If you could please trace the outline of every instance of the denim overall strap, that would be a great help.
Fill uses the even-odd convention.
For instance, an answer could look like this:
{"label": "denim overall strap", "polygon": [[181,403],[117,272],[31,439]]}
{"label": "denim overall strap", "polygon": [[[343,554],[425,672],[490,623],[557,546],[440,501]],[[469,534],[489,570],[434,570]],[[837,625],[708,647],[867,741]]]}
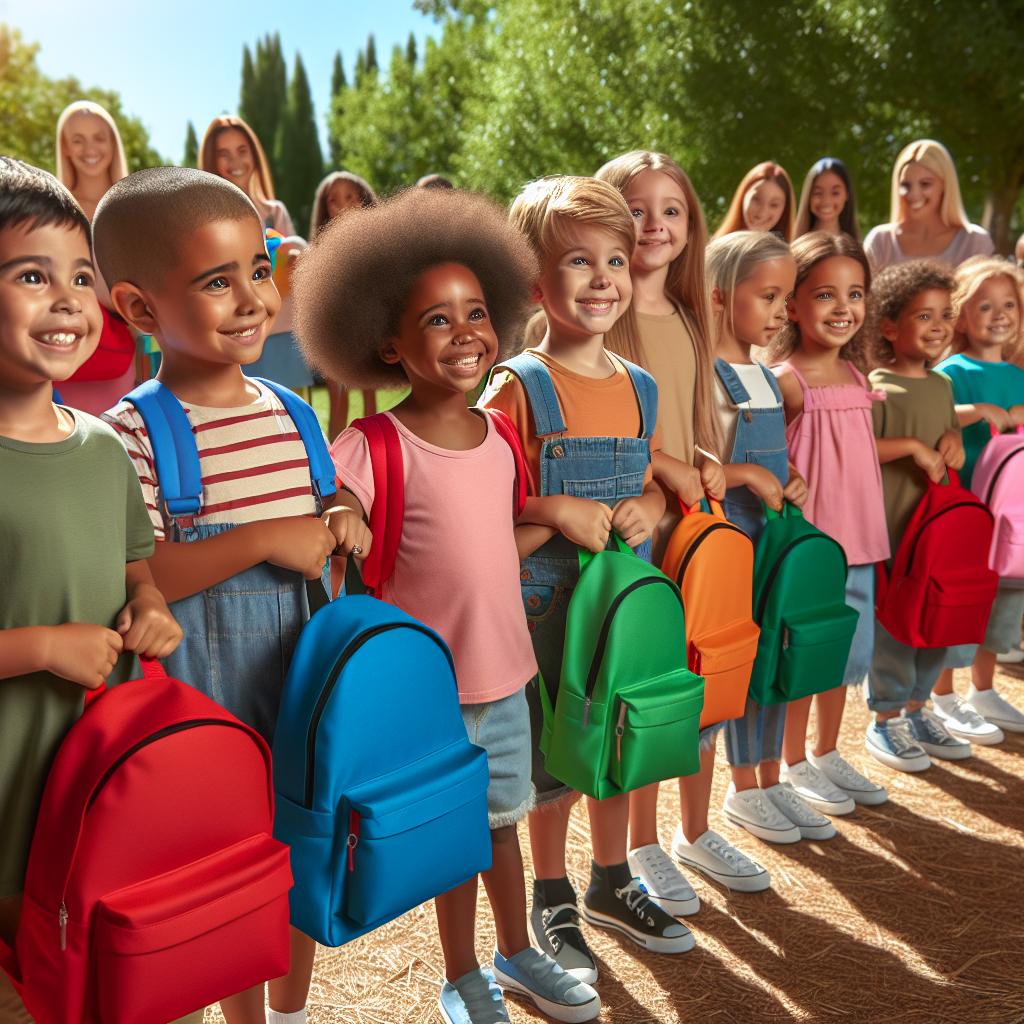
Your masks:
{"label": "denim overall strap", "polygon": [[609,353],[610,356],[618,362],[627,370],[636,393],[641,415],[641,437],[650,438],[657,420],[658,402],[658,394],[656,382],[651,374],[642,368],[622,358]]}
{"label": "denim overall strap", "polygon": [[554,386],[549,371],[542,361],[527,353],[522,353],[493,368],[492,374],[500,370],[506,370],[514,374],[519,380],[527,396],[534,422],[536,436],[540,438],[564,433],[567,429]]}
{"label": "denim overall strap", "polygon": [[727,361],[718,357],[715,361],[715,370],[727,393],[734,405],[741,406],[750,401],[750,396],[735,370]]}

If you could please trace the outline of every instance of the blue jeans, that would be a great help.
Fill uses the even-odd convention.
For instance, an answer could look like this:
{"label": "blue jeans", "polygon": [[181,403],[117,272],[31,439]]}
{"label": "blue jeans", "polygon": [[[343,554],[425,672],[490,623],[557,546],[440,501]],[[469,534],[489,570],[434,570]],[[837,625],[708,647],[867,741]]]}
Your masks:
{"label": "blue jeans", "polygon": [[874,602],[876,569],[874,564],[849,566],[845,594],[845,603],[858,612],[858,619],[843,679],[843,685],[860,685],[869,671],[874,644],[875,624]]}
{"label": "blue jeans", "polygon": [[868,707],[875,712],[903,710],[910,702],[924,702],[928,700],[933,686],[946,664],[948,656],[948,648],[916,649],[905,645],[894,639],[876,619],[874,648],[868,678]]}

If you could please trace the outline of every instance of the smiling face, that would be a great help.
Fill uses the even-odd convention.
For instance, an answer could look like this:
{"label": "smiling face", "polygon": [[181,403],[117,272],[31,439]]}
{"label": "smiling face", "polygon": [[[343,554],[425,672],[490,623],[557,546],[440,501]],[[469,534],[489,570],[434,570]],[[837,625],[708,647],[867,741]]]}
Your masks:
{"label": "smiling face", "polygon": [[339,179],[330,186],[325,198],[325,205],[328,219],[332,219],[344,210],[363,207],[363,196],[361,191],[354,183],[347,179]]}
{"label": "smiling face", "polygon": [[635,176],[626,187],[624,197],[636,224],[637,234],[637,245],[631,260],[632,270],[653,271],[669,266],[685,249],[688,239],[688,210],[682,188],[669,175],[657,170],[645,170]]}
{"label": "smiling face", "polygon": [[82,111],[70,116],[63,127],[63,148],[75,171],[76,181],[99,178],[109,182],[111,166],[114,154],[114,142],[108,124],[97,115]]}
{"label": "smiling face", "polygon": [[1000,358],[1003,347],[1017,338],[1020,324],[1020,312],[1019,295],[1015,282],[1007,274],[989,278],[982,283],[968,302],[963,305],[957,327],[967,338],[968,352],[982,358]]}
{"label": "smiling face", "polygon": [[248,194],[250,181],[255,169],[255,156],[247,136],[240,129],[229,127],[220,130],[216,135],[214,152],[215,170],[218,175],[231,181]]}
{"label": "smiling face", "polygon": [[849,193],[841,177],[833,171],[823,171],[813,182],[809,203],[810,211],[818,226],[831,225],[838,227],[838,220],[847,202]]}
{"label": "smiling face", "polygon": [[786,256],[758,262],[750,275],[736,286],[730,303],[716,292],[712,299],[717,308],[727,305],[730,312],[733,337],[744,346],[767,346],[786,322],[786,301],[793,289],[797,268],[792,257]]}
{"label": "smiling face", "polygon": [[556,254],[546,260],[537,286],[551,332],[562,339],[587,340],[606,333],[626,310],[632,298],[632,284],[629,271],[629,255],[618,236],[600,225],[568,222],[562,232],[562,242]]}
{"label": "smiling face", "polygon": [[102,321],[94,284],[95,274],[87,238],[78,226],[49,225],[34,228],[23,224],[0,229],[0,380],[6,388],[28,389],[49,381],[64,381],[92,354],[98,342]]}
{"label": "smiling face", "polygon": [[800,345],[806,349],[838,350],[850,341],[862,325],[865,318],[865,273],[859,261],[845,256],[832,256],[816,263],[797,287],[787,306],[789,319],[799,324]]}
{"label": "smiling face", "polygon": [[950,292],[940,288],[929,288],[919,292],[909,300],[895,321],[883,320],[881,330],[884,337],[892,343],[897,362],[912,365],[923,365],[938,358],[952,338],[953,316]]}
{"label": "smiling face", "polygon": [[461,264],[447,263],[432,267],[417,277],[409,294],[400,320],[398,336],[388,340],[381,352],[381,358],[390,365],[400,364],[415,394],[467,394],[477,387],[496,359],[499,345],[484,298],[483,288],[473,271]]}
{"label": "smiling face", "polygon": [[899,180],[900,212],[901,219],[918,220],[935,217],[939,217],[944,191],[944,183],[940,176],[921,163],[915,161],[907,164],[902,170]]}
{"label": "smiling face", "polygon": [[754,231],[769,231],[775,228],[782,216],[785,208],[786,195],[782,188],[772,179],[763,179],[750,187],[744,195],[742,205],[743,222],[746,229]]}

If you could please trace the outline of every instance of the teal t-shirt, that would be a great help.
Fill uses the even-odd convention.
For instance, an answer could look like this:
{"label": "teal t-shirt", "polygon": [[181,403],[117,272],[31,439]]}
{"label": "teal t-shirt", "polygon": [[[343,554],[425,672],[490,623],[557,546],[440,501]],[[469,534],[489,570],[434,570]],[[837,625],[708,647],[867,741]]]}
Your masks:
{"label": "teal t-shirt", "polygon": [[[935,368],[951,380],[955,404],[973,404],[982,402],[1008,409],[1014,405],[1024,404],[1024,370],[1010,363],[982,361],[963,354],[957,354],[943,361]],[[966,460],[960,475],[963,484],[969,487],[975,463],[992,435],[990,426],[985,420],[962,429]]]}

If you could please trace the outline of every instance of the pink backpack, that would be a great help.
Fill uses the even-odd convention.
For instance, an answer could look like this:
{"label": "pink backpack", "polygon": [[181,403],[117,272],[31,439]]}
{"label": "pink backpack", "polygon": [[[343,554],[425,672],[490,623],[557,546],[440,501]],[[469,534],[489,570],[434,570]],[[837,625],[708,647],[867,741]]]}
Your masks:
{"label": "pink backpack", "polygon": [[1015,433],[997,434],[986,445],[975,466],[972,477],[972,491],[991,508],[994,519],[994,529],[990,555],[990,568],[1002,578],[1024,579],[1024,435],[1024,427],[1018,427]]}

